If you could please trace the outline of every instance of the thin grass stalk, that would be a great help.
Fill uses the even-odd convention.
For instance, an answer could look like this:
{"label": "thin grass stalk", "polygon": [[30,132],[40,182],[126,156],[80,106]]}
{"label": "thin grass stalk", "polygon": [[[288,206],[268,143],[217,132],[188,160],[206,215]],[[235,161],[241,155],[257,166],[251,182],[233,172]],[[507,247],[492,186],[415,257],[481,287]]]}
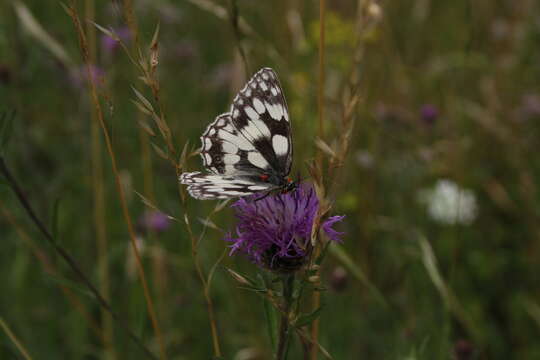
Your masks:
{"label": "thin grass stalk", "polygon": [[[156,202],[154,188],[154,179],[153,166],[150,148],[150,141],[149,136],[142,127],[138,127],[138,133],[141,152],[140,151],[143,177],[143,189],[145,197],[154,203]],[[135,53],[140,48],[138,23],[135,14],[132,0],[123,0],[123,7],[124,17],[133,38],[132,45],[132,49]],[[164,284],[161,280],[165,278],[165,274],[160,274],[162,267],[156,267],[157,262],[152,262],[152,272],[154,279],[153,283],[156,288],[157,296],[157,313],[160,314],[161,321],[169,317],[166,315],[167,309],[164,305],[163,299],[161,295],[165,293]],[[137,123],[144,121],[144,114],[137,111]],[[148,229],[148,236],[152,239],[155,235],[152,229]],[[136,84],[136,88],[141,87]]]}
{"label": "thin grass stalk", "polygon": [[[92,181],[93,198],[94,202],[93,207],[93,217],[96,233],[98,273],[99,282],[98,286],[105,299],[109,301],[110,297],[110,280],[108,268],[107,256],[108,242],[106,231],[106,224],[105,220],[106,206],[104,191],[103,169],[99,123],[96,117],[95,107],[90,108],[92,120],[90,125],[91,129],[90,151],[91,155]],[[88,36],[89,61],[95,64],[96,56],[96,30],[92,23],[95,18],[95,0],[85,0],[85,18],[89,20],[86,24],[86,29]],[[101,309],[101,322],[103,325],[103,333],[107,350],[105,355],[107,359],[112,359],[116,358],[114,344],[114,331],[111,317],[107,313],[105,309]]]}
{"label": "thin grass stalk", "polygon": [[281,316],[280,325],[276,355],[276,360],[286,360],[289,346],[289,342],[291,333],[290,324],[290,314],[293,300],[294,280],[294,273],[292,274],[284,275],[282,279],[283,287],[283,298],[284,302]]}
{"label": "thin grass stalk", "polygon": [[[157,113],[152,107],[149,102],[137,89],[133,88],[139,100],[144,102],[142,103],[135,102],[144,113],[150,114],[167,148],[168,154],[166,154],[160,149],[153,148],[163,153],[162,157],[166,158],[175,169],[178,178],[185,167],[185,162],[189,156],[194,154],[187,155],[187,146],[185,146],[178,162],[178,156],[172,138],[171,132],[166,122],[162,103],[160,97],[160,91],[159,82],[155,75],[159,55],[157,38],[159,27],[155,33],[150,47],[151,53],[151,61],[147,65],[139,46],[136,46],[140,61],[136,61],[130,53],[129,49],[121,42],[120,43],[129,58],[132,62],[142,73],[142,77],[152,92],[153,99],[158,109]],[[187,209],[186,196],[179,182],[178,185],[178,190],[181,206],[184,212],[184,221],[190,239],[192,251],[191,252],[197,274],[203,286],[203,292],[207,306],[211,330],[214,355],[216,357],[221,357],[221,352],[218,335],[212,300],[210,296],[209,283],[206,279],[198,255],[198,239],[194,236],[186,209]]]}
{"label": "thin grass stalk", "polygon": [[319,79],[318,86],[318,137],[324,140],[324,113],[325,75],[325,6],[326,8],[325,0],[320,0],[319,19],[319,56],[318,79]]}
{"label": "thin grass stalk", "polygon": [[[358,36],[353,54],[352,67],[342,102],[343,115],[341,119],[339,135],[336,140],[337,147],[328,161],[328,166],[326,174],[322,168],[322,157],[317,157],[314,173],[314,177],[321,203],[320,211],[316,218],[312,237],[317,237],[321,218],[331,208],[327,194],[336,194],[338,180],[342,174],[341,169],[349,151],[352,135],[357,117],[357,107],[360,101],[359,93],[359,76],[358,69],[364,54],[364,44],[363,35],[377,25],[380,19],[381,11],[378,5],[370,0],[357,0],[357,22],[356,26]],[[322,119],[324,112],[324,88],[320,88],[324,86],[324,67],[322,66],[319,73],[320,78],[319,99],[319,123],[320,139],[324,142],[324,124]],[[324,0],[321,0],[320,39],[320,66],[324,64]],[[319,318],[312,323],[311,333],[313,344],[318,344]],[[313,292],[313,310],[320,307],[320,292]],[[312,345],[311,352],[311,360],[315,360],[317,356],[316,348]],[[315,259],[320,253],[320,238],[315,247]],[[327,175],[327,180],[323,182],[323,175]],[[326,183],[329,189],[324,188]]]}
{"label": "thin grass stalk", "polygon": [[[180,157],[180,161],[177,163],[177,153],[173,141],[170,129],[166,122],[164,110],[160,95],[160,88],[159,81],[156,77],[156,69],[159,62],[158,40],[156,36],[160,27],[158,26],[150,47],[151,55],[151,59],[149,65],[149,69],[142,66],[138,66],[142,71],[145,82],[151,90],[153,99],[158,108],[158,112],[151,111],[155,122],[164,141],[168,151],[168,160],[174,167],[178,179],[185,166],[185,155],[186,147]],[[198,256],[198,247],[200,239],[195,238],[187,212],[186,197],[180,183],[178,183],[179,195],[182,208],[184,211],[184,222],[190,238],[191,248],[191,253],[196,271],[203,287],[203,293],[207,307],[212,338],[214,357],[221,357],[221,351],[216,321],[213,304],[210,294],[209,281],[207,280]],[[127,11],[128,14],[134,15],[134,11]],[[137,44],[137,51],[141,54],[140,48]],[[131,21],[135,24],[135,18]]]}
{"label": "thin grass stalk", "polygon": [[116,322],[127,334],[130,338],[149,358],[156,359],[156,358],[126,324],[120,316],[116,313],[83,271],[78,264],[64,248],[60,246],[42,220],[38,217],[18,182],[9,169],[6,164],[4,158],[0,156],[0,174],[2,174],[10,187],[15,194],[19,202],[33,223],[39,230],[57,254],[63,259],[84,285],[93,295],[101,307],[105,308],[110,314]]}
{"label": "thin grass stalk", "polygon": [[32,360],[32,357],[30,356],[28,351],[16,336],[11,330],[7,324],[3,319],[4,318],[0,317],[0,326],[6,334],[8,338],[12,341],[15,346],[19,351],[21,353],[25,360]]}
{"label": "thin grass stalk", "polygon": [[242,60],[244,64],[245,76],[248,77],[250,73],[250,69],[249,64],[246,53],[242,44],[242,32],[239,25],[239,11],[238,7],[237,0],[229,0],[230,5],[229,10],[229,16],[231,23],[236,44],[237,44],[238,51]]}
{"label": "thin grass stalk", "polygon": [[357,108],[360,101],[359,91],[360,89],[359,83],[360,79],[359,69],[364,55],[365,45],[363,35],[370,31],[379,23],[381,10],[378,5],[371,0],[357,0],[357,7],[356,31],[358,35],[354,47],[352,66],[346,87],[343,95],[342,106],[341,130],[338,137],[337,148],[335,152],[336,156],[332,158],[328,165],[328,173],[332,173],[332,178],[329,193],[335,193],[338,188],[338,181],[342,174],[342,168],[349,151],[351,138],[357,118]]}
{"label": "thin grass stalk", "polygon": [[[130,60],[141,70],[144,81],[151,90],[153,99],[158,109],[156,113],[152,108],[148,108],[144,111],[150,113],[158,129],[167,148],[168,154],[164,154],[175,169],[178,178],[185,167],[186,154],[187,148],[185,147],[179,161],[175,147],[173,143],[171,131],[166,122],[164,109],[160,96],[160,90],[159,81],[156,77],[156,69],[159,62],[159,57],[157,36],[159,32],[159,26],[154,35],[150,48],[151,52],[149,66],[143,65],[145,61],[137,41],[135,46],[140,58],[140,62],[135,61],[127,48],[123,46]],[[182,208],[184,211],[184,220],[191,244],[191,252],[195,268],[198,276],[203,286],[203,292],[209,317],[212,338],[214,357],[221,357],[221,352],[213,304],[210,294],[209,282],[206,278],[199,259],[197,250],[199,241],[194,235],[186,208],[187,210],[186,196],[179,182],[178,184],[179,196]],[[136,21],[135,14],[131,7],[124,11],[128,22],[133,28],[136,33]],[[130,7],[132,2],[127,0],[124,4],[125,7]],[[137,95],[142,96],[138,90],[134,89]]]}
{"label": "thin grass stalk", "polygon": [[[318,75],[319,79],[318,86],[318,135],[319,139],[324,139],[324,112],[325,60],[325,19],[326,5],[325,0],[319,0],[319,71]],[[311,337],[312,343],[310,351],[310,360],[316,360],[318,356],[318,341],[320,322],[319,318],[316,318],[311,325]],[[318,185],[316,188],[322,205],[325,194],[324,187],[324,183],[322,178],[323,158],[322,152],[319,149],[316,158],[316,164],[317,172],[321,177],[315,180]],[[312,310],[314,311],[320,307],[320,291],[314,291],[312,295]],[[321,206],[314,222],[314,227],[315,237],[319,240],[318,229],[320,223],[320,219],[322,215],[321,211],[325,206]],[[320,241],[317,241],[315,245],[314,254],[315,259],[320,255],[321,247]]]}
{"label": "thin grass stalk", "polygon": [[145,274],[140,255],[136,242],[136,237],[125,196],[125,191],[121,183],[115,155],[109,132],[104,120],[102,109],[100,104],[91,70],[91,65],[89,59],[87,40],[79,18],[78,11],[72,2],[68,10],[75,26],[79,39],[83,61],[86,65],[88,81],[90,88],[91,98],[96,111],[98,121],[103,133],[108,154],[111,161],[112,170],[114,175],[115,183],[121,206],[124,219],[126,223],[133,251],[135,256],[137,269],[142,286],[150,318],[159,346],[161,359],[166,359],[166,353],[162,334],[157,319]]}
{"label": "thin grass stalk", "polygon": [[[153,177],[153,168],[152,159],[150,155],[150,147],[148,134],[143,129],[139,127],[139,140],[141,147],[141,160],[143,172],[143,187],[145,196],[155,204],[154,184]],[[139,41],[139,33],[137,21],[133,7],[132,0],[124,0],[123,3],[124,16],[129,29],[133,37],[133,45],[132,49],[135,51],[140,48]],[[143,114],[140,112],[138,112],[138,120],[143,121]]]}
{"label": "thin grass stalk", "polygon": [[[53,263],[47,256],[36,244],[24,229],[15,219],[13,215],[0,200],[0,212],[11,226],[12,226],[19,237],[29,248],[34,257],[36,258],[46,274],[48,274],[53,277],[59,278],[60,275]],[[69,288],[58,282],[56,282],[63,294],[71,305],[76,309],[86,321],[90,328],[95,334],[100,339],[106,344],[106,339],[98,324],[86,309],[85,305],[79,301],[77,297]]]}
{"label": "thin grass stalk", "polygon": [[[186,209],[187,209],[186,198],[180,183],[178,183],[178,189],[180,197],[180,201],[184,210],[184,222],[190,238],[191,246],[191,254],[197,274],[203,286],[203,291],[209,317],[213,347],[214,356],[218,358],[222,356],[217,328],[215,315],[213,307],[213,302],[211,298],[208,283],[204,274],[198,255],[198,241],[193,232],[189,218]],[[177,167],[177,177],[179,177],[181,173],[181,167]]]}

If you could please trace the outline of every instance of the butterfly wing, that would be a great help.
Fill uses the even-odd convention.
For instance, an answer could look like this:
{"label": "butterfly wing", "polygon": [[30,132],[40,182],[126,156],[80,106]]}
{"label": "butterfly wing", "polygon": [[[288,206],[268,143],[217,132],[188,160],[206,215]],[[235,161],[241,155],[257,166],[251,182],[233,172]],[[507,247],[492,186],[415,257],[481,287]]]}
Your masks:
{"label": "butterfly wing", "polygon": [[235,127],[255,148],[257,152],[252,153],[248,159],[253,164],[259,167],[268,169],[280,177],[285,177],[289,174],[292,162],[292,138],[287,105],[277,76],[271,68],[264,68],[255,74],[234,99],[230,112],[230,116]]}
{"label": "butterfly wing", "polygon": [[278,78],[272,69],[264,68],[257,72],[235,98],[230,113],[220,115],[207,128],[201,138],[202,145],[201,154],[204,166],[211,174],[205,174],[198,172],[182,174],[180,178],[181,183],[188,185],[188,191],[194,197],[200,199],[220,199],[248,195],[265,190],[271,190],[281,184],[262,181],[260,176],[269,174],[271,179],[282,179],[289,174],[292,161],[292,142],[287,107]]}
{"label": "butterfly wing", "polygon": [[252,143],[243,136],[236,128],[229,113],[218,116],[214,122],[209,125],[201,138],[202,145],[201,152],[201,156],[203,159],[203,164],[207,170],[215,174],[227,174],[232,175],[249,174],[256,175],[265,173],[269,169],[264,166],[258,166],[252,160],[258,156],[259,152]]}
{"label": "butterfly wing", "polygon": [[205,174],[198,172],[186,173],[181,174],[180,179],[181,183],[188,185],[188,191],[191,196],[197,199],[207,200],[218,199],[225,199],[233,197],[238,197],[250,195],[261,191],[268,190],[272,187],[267,184],[251,180],[249,177],[221,175],[215,175]]}

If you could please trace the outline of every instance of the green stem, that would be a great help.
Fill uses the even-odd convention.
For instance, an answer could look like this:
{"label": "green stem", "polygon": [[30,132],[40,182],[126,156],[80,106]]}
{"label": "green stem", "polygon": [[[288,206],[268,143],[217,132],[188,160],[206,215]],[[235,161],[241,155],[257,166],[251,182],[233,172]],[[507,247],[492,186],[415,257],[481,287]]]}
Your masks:
{"label": "green stem", "polygon": [[291,306],[293,300],[294,278],[294,274],[287,274],[289,275],[284,275],[282,279],[283,283],[283,298],[284,302],[282,311],[280,327],[279,332],[279,338],[278,345],[276,353],[276,360],[285,360],[287,356],[287,353],[290,334],[289,321]]}

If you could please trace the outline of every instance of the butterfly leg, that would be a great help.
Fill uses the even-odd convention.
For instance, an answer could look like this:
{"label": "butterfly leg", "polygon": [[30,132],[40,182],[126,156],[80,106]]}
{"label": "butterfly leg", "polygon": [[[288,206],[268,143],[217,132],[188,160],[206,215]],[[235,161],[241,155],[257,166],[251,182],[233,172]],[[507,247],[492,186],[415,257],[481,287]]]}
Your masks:
{"label": "butterfly leg", "polygon": [[271,191],[266,192],[263,196],[262,196],[252,201],[256,202],[260,200],[262,200],[269,196],[271,193]]}

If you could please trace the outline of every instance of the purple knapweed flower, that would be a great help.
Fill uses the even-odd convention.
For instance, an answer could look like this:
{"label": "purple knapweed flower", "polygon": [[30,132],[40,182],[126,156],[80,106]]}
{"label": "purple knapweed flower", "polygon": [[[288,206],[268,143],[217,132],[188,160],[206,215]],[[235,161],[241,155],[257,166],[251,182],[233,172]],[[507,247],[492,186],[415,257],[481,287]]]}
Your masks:
{"label": "purple knapweed flower", "polygon": [[439,110],[438,109],[435,105],[430,104],[426,104],[421,107],[420,112],[421,117],[422,121],[428,125],[433,125],[435,122],[439,114]]}
{"label": "purple knapweed flower", "polygon": [[[260,266],[273,271],[284,273],[296,271],[305,263],[312,251],[311,238],[313,223],[319,208],[319,201],[314,190],[311,185],[303,184],[294,191],[283,194],[271,195],[259,200],[260,194],[246,198],[242,198],[233,204],[239,222],[236,229],[237,237],[227,236],[226,241],[232,242],[230,254],[243,253],[253,262]],[[344,234],[336,231],[331,227],[335,223],[342,220],[345,216],[332,216],[322,223],[322,229],[332,241],[340,241],[340,236]]]}

